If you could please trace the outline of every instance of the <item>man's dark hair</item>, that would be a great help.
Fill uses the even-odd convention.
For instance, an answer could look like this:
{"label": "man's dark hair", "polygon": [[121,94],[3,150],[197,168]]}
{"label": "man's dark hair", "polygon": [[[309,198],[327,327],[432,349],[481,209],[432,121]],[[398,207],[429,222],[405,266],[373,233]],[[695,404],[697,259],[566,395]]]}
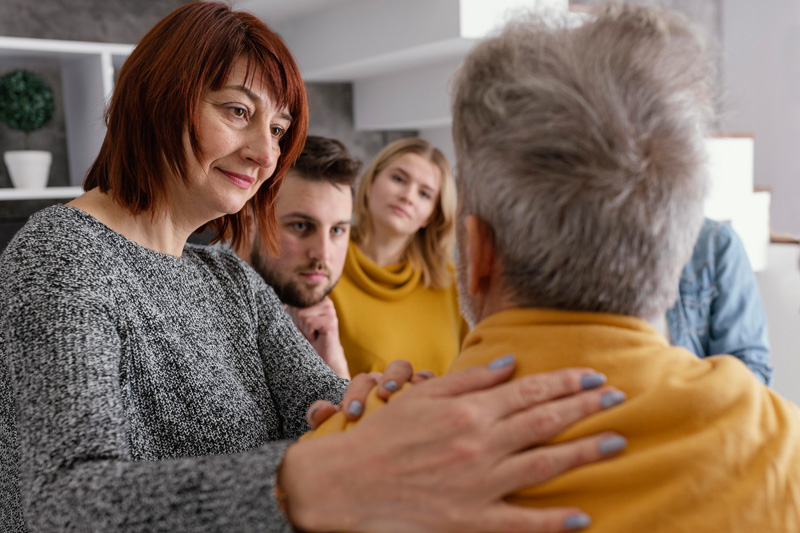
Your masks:
{"label": "man's dark hair", "polygon": [[309,135],[305,145],[300,155],[295,162],[291,170],[307,180],[326,181],[336,185],[344,185],[353,188],[362,165],[360,161],[352,157],[346,147],[338,140],[319,136]]}

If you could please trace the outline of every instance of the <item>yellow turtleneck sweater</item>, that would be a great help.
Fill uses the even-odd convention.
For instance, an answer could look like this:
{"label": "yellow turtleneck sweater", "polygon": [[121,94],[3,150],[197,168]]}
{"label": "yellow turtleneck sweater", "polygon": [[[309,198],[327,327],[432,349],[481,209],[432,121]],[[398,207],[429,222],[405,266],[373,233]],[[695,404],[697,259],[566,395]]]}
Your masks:
{"label": "yellow turtleneck sweater", "polygon": [[467,333],[467,325],[460,316],[455,285],[445,290],[436,290],[423,287],[420,272],[412,267],[409,262],[383,267],[376,265],[352,241],[349,246],[343,274],[330,296],[335,306],[338,318],[340,339],[348,362],[351,376],[361,372],[383,371],[387,363],[396,359],[408,359],[416,370],[428,369],[439,375],[443,374],[457,355],[461,341]]}
{"label": "yellow turtleneck sweater", "polygon": [[[490,362],[500,354],[515,353],[517,360],[517,376],[572,366],[588,366],[606,374],[609,382],[629,396],[625,403],[576,424],[558,436],[555,443],[607,430],[617,431],[628,439],[628,449],[616,458],[577,469],[541,485],[519,491],[508,501],[537,507],[576,506],[589,513],[593,521],[590,532],[700,532],[783,533],[800,532],[800,409],[757,381],[740,361],[727,355],[700,359],[683,349],[669,346],[664,338],[643,320],[617,315],[518,308],[492,315],[470,333],[450,372]],[[313,434],[317,436],[346,429],[350,424],[338,413]],[[373,393],[367,404],[367,415],[383,404]]]}

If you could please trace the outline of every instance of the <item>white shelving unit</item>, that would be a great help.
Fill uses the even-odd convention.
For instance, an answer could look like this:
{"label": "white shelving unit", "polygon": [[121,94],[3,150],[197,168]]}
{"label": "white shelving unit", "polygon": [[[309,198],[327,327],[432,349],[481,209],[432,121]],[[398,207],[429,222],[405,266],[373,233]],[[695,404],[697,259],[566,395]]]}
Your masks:
{"label": "white shelving unit", "polygon": [[44,199],[73,199],[84,193],[82,187],[76,186],[72,187],[48,187],[41,189],[27,189],[5,188],[0,188],[0,200],[21,200]]}
{"label": "white shelving unit", "polygon": [[[105,105],[113,90],[115,73],[133,49],[133,45],[124,44],[4,37],[0,37],[0,65],[11,62],[24,65],[26,61],[37,62],[51,62],[60,67],[63,95],[70,183],[78,191],[85,174],[98,152],[105,134],[103,115]],[[56,188],[62,191],[44,191],[0,189],[0,199],[59,198],[73,188]]]}

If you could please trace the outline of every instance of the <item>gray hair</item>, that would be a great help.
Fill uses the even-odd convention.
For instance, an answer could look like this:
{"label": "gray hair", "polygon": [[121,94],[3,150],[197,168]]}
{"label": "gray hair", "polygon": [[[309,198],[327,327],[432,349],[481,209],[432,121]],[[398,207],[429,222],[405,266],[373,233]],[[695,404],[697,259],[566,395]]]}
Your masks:
{"label": "gray hair", "polygon": [[690,255],[702,221],[702,205],[706,187],[704,133],[713,118],[712,91],[713,73],[701,39],[681,16],[646,7],[611,5],[579,28],[531,16],[508,24],[499,35],[483,41],[472,50],[454,79],[453,128],[461,202],[461,216],[473,214],[492,227],[506,287],[516,305],[625,314],[650,319],[663,313],[675,300],[680,271]]}

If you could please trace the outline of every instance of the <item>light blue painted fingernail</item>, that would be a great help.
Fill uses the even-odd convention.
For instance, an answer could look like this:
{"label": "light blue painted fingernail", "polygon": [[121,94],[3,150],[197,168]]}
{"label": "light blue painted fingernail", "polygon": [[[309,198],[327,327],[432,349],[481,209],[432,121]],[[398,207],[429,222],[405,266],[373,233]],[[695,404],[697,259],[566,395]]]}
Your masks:
{"label": "light blue painted fingernail", "polygon": [[605,383],[607,378],[604,374],[598,373],[594,373],[592,374],[587,374],[581,377],[581,385],[582,389],[586,390],[595,388]]}
{"label": "light blue painted fingernail", "polygon": [[572,530],[583,529],[591,525],[591,519],[588,515],[580,513],[582,514],[574,514],[567,517],[564,524],[567,530]]}
{"label": "light blue painted fingernail", "polygon": [[627,441],[624,437],[620,436],[612,436],[601,441],[598,445],[598,451],[603,455],[608,455],[622,450],[627,447]]}
{"label": "light blue painted fingernail", "polygon": [[352,400],[347,409],[348,413],[355,416],[360,416],[363,411],[363,403],[357,400]]}
{"label": "light blue painted fingernail", "polygon": [[383,387],[388,390],[393,392],[397,391],[399,387],[396,381],[394,380],[389,380],[383,384]]}
{"label": "light blue painted fingernail", "polygon": [[619,391],[613,391],[603,395],[601,398],[601,405],[603,409],[607,409],[623,402],[626,398],[625,394]]}
{"label": "light blue painted fingernail", "polygon": [[509,354],[498,358],[489,363],[488,366],[489,369],[496,370],[504,368],[508,366],[514,362],[515,358],[514,354]]}

